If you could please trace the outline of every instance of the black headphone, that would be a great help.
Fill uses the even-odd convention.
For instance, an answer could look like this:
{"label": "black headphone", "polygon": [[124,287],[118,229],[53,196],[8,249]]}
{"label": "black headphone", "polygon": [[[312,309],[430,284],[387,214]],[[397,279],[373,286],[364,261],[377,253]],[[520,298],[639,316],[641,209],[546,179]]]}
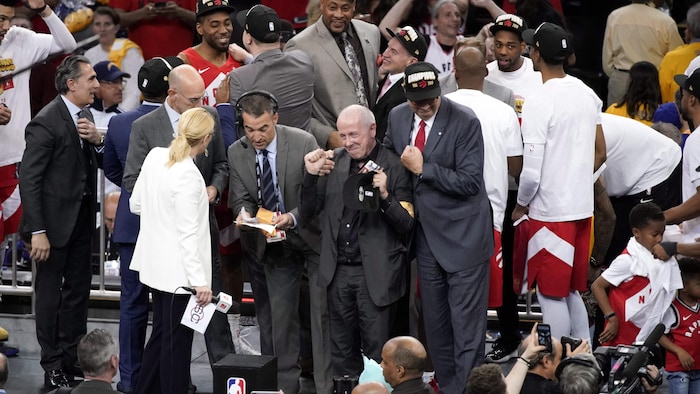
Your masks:
{"label": "black headphone", "polygon": [[[279,108],[277,99],[270,93],[266,91],[262,90],[252,90],[242,94],[236,102],[234,109],[235,113],[236,127],[237,136],[241,139],[245,134],[241,132],[244,130],[243,120],[242,116],[243,110],[240,104],[243,99],[247,97],[255,95],[259,95],[264,97],[268,99],[273,105],[273,115],[277,113]],[[244,143],[244,148],[248,148],[247,147]]]}
{"label": "black headphone", "polygon": [[555,371],[555,377],[560,381],[560,376],[564,369],[568,366],[574,364],[583,366],[591,368],[595,370],[598,377],[598,386],[602,385],[605,381],[605,377],[604,374],[596,362],[594,362],[586,358],[581,357],[576,355],[566,358],[560,362]]}

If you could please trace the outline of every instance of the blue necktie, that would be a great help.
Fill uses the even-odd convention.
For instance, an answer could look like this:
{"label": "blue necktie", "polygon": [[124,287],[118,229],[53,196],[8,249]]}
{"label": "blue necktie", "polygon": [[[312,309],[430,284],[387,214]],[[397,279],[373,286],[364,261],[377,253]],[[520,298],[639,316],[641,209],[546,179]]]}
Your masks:
{"label": "blue necktie", "polygon": [[269,161],[267,156],[269,152],[265,149],[261,150],[262,158],[262,176],[261,183],[263,203],[263,207],[274,212],[278,209],[278,198],[275,190],[275,186]]}

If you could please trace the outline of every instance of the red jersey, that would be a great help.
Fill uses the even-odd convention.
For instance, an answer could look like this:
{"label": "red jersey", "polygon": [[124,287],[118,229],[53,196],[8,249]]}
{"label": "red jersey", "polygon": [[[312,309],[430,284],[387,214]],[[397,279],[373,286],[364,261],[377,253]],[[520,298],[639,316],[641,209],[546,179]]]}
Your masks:
{"label": "red jersey", "polygon": [[612,308],[616,313],[618,319],[619,325],[617,336],[611,341],[604,344],[610,346],[615,346],[621,344],[632,345],[635,341],[643,322],[634,322],[628,318],[643,308],[648,307],[647,302],[652,291],[649,278],[638,276],[634,276],[629,280],[616,287],[611,287],[608,295],[610,304]]}
{"label": "red jersey", "polygon": [[229,72],[241,65],[231,57],[228,56],[226,63],[220,67],[215,65],[203,58],[192,47],[181,51],[187,57],[189,64],[197,70],[204,81],[206,89],[205,95],[201,103],[206,106],[214,106],[216,103],[215,95],[221,82]]}
{"label": "red jersey", "polygon": [[[175,56],[184,49],[191,46],[194,38],[194,26],[189,25],[179,20],[158,16],[151,19],[137,22],[128,29],[130,39],[135,42],[141,47],[144,59],[149,60],[154,57],[158,57]],[[109,0],[109,6],[128,12],[134,11],[139,9],[149,2],[144,0]],[[169,0],[175,2],[179,7],[195,12],[196,0]]]}
{"label": "red jersey", "polygon": [[[669,339],[675,344],[689,353],[692,358],[696,361],[696,370],[700,368],[697,363],[700,362],[700,303],[696,303],[694,307],[689,306],[676,297],[673,301],[666,316],[671,315],[673,323],[668,326],[670,330],[668,334]],[[678,358],[674,353],[667,351],[665,369],[670,372],[676,372],[687,371],[682,366]]]}

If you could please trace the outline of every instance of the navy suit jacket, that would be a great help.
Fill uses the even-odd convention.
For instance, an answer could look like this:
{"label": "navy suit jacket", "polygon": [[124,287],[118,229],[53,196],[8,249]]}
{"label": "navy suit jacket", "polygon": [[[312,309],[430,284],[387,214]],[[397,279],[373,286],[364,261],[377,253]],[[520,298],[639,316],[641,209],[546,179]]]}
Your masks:
{"label": "navy suit jacket", "polygon": [[[422,179],[413,175],[413,182],[415,214],[419,224],[417,231],[422,233],[432,254],[444,270],[453,273],[488,261],[493,253],[493,232],[491,210],[483,180],[484,148],[480,122],[472,110],[443,97],[423,151],[424,161]],[[400,155],[411,140],[415,112],[405,102],[390,111],[384,145]],[[421,248],[421,244],[417,243],[416,247]]]}
{"label": "navy suit jacket", "polygon": [[160,107],[148,104],[142,104],[135,110],[114,116],[110,120],[105,140],[104,159],[104,168],[105,176],[112,182],[121,187],[121,193],[117,209],[112,240],[117,243],[131,243],[135,245],[140,228],[139,217],[131,213],[129,207],[129,199],[131,195],[122,184],[122,180],[129,143],[132,123],[142,116]]}

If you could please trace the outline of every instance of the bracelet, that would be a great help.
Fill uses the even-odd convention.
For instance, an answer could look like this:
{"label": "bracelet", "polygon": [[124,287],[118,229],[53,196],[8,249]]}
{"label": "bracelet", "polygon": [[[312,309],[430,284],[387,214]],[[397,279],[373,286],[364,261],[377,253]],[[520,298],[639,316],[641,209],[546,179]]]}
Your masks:
{"label": "bracelet", "polygon": [[30,7],[29,2],[25,0],[25,6],[31,11],[40,14],[47,8],[47,4],[45,3],[43,7],[38,8],[34,8]]}
{"label": "bracelet", "polygon": [[527,361],[524,357],[520,356],[519,355],[518,360],[524,361],[523,362],[529,367],[527,368],[531,367],[531,363]]}
{"label": "bracelet", "polygon": [[616,312],[613,311],[612,313],[605,315],[604,314],[604,319],[606,320],[610,320],[609,319],[616,316]]}

